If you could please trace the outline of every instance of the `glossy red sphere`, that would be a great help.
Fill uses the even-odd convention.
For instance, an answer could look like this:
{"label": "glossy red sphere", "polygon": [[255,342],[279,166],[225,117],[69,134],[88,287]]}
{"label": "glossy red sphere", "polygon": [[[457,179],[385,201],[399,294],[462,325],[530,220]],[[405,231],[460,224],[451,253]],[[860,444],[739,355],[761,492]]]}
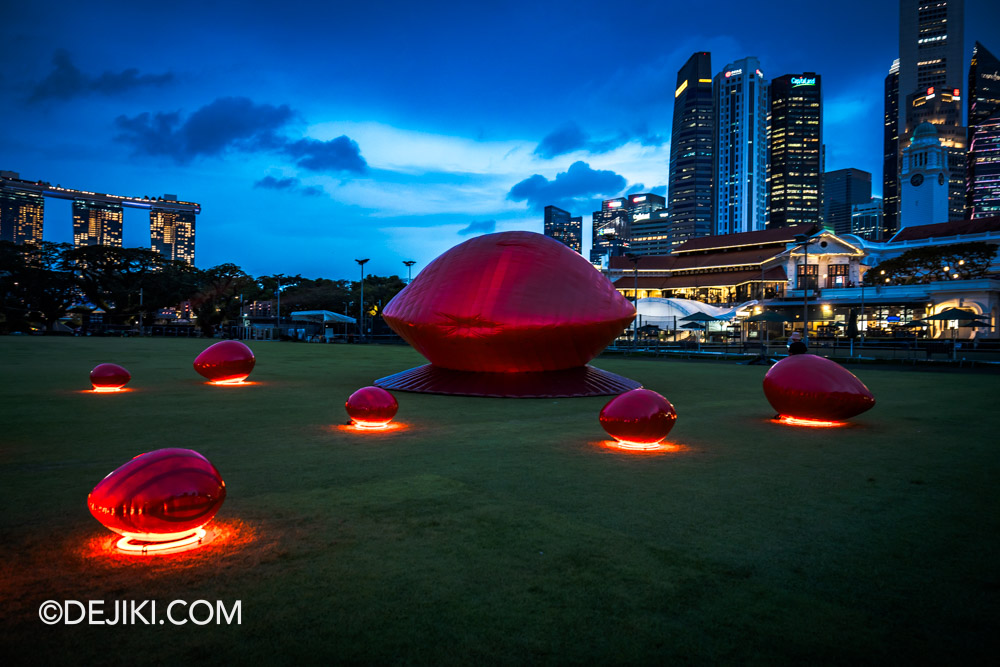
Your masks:
{"label": "glossy red sphere", "polygon": [[90,381],[94,389],[117,389],[122,387],[130,381],[131,377],[130,372],[120,365],[109,363],[102,363],[95,367],[90,373]]}
{"label": "glossy red sphere", "polygon": [[436,259],[384,308],[383,317],[387,324],[435,366],[452,370],[501,373],[561,370],[584,366],[624,330],[636,315],[633,307],[592,264],[562,243],[537,233],[518,231],[479,236],[450,249]]}
{"label": "glossy red sphere", "polygon": [[774,364],[768,371],[763,381],[763,389],[768,401],[781,416],[815,420],[841,420],[851,418],[872,408],[876,402],[873,395],[857,377],[838,364],[828,359],[810,354],[800,354],[787,357]]}
{"label": "glossy red sphere", "polygon": [[615,397],[605,405],[600,414],[600,422],[605,431],[618,441],[634,444],[656,444],[663,440],[673,428],[677,415],[673,405],[659,393],[646,389],[634,389]]}
{"label": "glossy red sphere", "polygon": [[351,395],[345,404],[346,411],[354,422],[361,426],[372,427],[383,426],[389,423],[398,411],[398,402],[391,393],[381,388],[373,386],[368,386],[358,390]]}
{"label": "glossy red sphere", "polygon": [[255,364],[255,356],[249,347],[238,341],[228,340],[216,343],[205,349],[194,361],[194,369],[200,374],[213,382],[238,382],[243,380],[250,374]]}
{"label": "glossy red sphere", "polygon": [[162,541],[176,539],[188,534],[209,522],[221,507],[226,495],[225,484],[216,468],[202,455],[190,449],[168,448],[145,453],[134,458],[105,477],[88,496],[88,506],[92,515],[106,527],[124,536],[147,541]]}

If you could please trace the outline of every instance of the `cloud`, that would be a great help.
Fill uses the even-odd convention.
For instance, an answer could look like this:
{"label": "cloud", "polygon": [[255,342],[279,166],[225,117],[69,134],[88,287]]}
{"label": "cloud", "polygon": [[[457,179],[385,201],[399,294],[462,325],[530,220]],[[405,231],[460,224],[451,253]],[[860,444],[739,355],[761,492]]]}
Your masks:
{"label": "cloud", "polygon": [[535,149],[534,154],[547,159],[575,151],[585,149],[589,141],[589,137],[577,124],[570,122],[545,136]]}
{"label": "cloud", "polygon": [[571,165],[567,171],[560,173],[551,181],[541,175],[536,174],[515,184],[508,193],[507,198],[514,201],[526,201],[535,210],[541,210],[547,205],[551,204],[570,210],[567,206],[580,205],[602,196],[613,196],[621,192],[627,184],[626,179],[613,171],[592,169],[588,163],[577,161]]}
{"label": "cloud", "polygon": [[162,86],[174,82],[174,75],[169,72],[161,74],[140,74],[137,69],[131,68],[117,72],[106,71],[98,76],[94,77],[84,73],[72,63],[69,53],[65,50],[59,49],[52,55],[53,71],[35,86],[28,100],[29,104],[49,99],[67,100],[92,94],[111,95],[119,94],[144,86]]}
{"label": "cloud", "polygon": [[313,171],[347,171],[360,174],[366,172],[368,166],[366,161],[361,155],[359,145],[344,134],[336,138],[326,141],[321,141],[309,138],[287,143],[282,150],[287,154],[298,159],[298,166]]}
{"label": "cloud", "polygon": [[278,178],[271,175],[268,175],[253,184],[255,189],[267,189],[297,193],[306,196],[320,196],[326,193],[324,190],[317,186],[302,186],[300,179],[293,177]]}
{"label": "cloud", "polygon": [[185,163],[198,156],[218,156],[229,150],[249,151],[278,148],[288,141],[277,136],[276,132],[292,120],[296,114],[286,105],[257,104],[246,98],[238,97],[227,97],[218,99],[194,112],[183,123],[179,112],[150,114],[146,112],[133,117],[120,116],[114,121],[121,133],[115,139],[132,146],[137,154],[170,156],[179,163]]}
{"label": "cloud", "polygon": [[543,158],[548,159],[581,150],[594,154],[606,153],[615,150],[629,141],[629,134],[620,131],[615,137],[602,140],[593,139],[575,123],[569,122],[545,136],[535,149],[534,154]]}
{"label": "cloud", "polygon": [[494,232],[496,228],[496,220],[492,219],[486,220],[474,221],[462,229],[458,230],[458,235],[486,234]]}

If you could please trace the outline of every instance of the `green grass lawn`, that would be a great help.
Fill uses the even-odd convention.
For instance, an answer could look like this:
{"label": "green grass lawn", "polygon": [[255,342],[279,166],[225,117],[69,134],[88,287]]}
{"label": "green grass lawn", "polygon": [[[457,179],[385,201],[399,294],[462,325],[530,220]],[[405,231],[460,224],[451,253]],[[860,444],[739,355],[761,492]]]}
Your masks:
{"label": "green grass lawn", "polygon": [[[766,368],[715,363],[607,358],[595,365],[643,382],[672,401],[680,415],[669,440],[683,447],[661,454],[628,454],[604,447],[598,414],[607,399],[486,399],[398,393],[400,429],[382,434],[344,431],[346,396],[377,378],[424,362],[404,347],[255,343],[254,385],[239,388],[206,386],[190,365],[206,341],[184,340],[2,337],[0,341],[0,434],[2,654],[39,662],[292,663],[469,663],[860,662],[964,664],[996,653],[1000,610],[1000,523],[997,394],[997,374],[857,369],[879,403],[844,429],[798,429],[774,423],[760,385]],[[165,447],[195,448],[213,462],[227,482],[228,497],[217,517],[219,538],[200,550],[171,556],[125,558],[107,550],[113,536],[89,515],[85,496],[104,475],[139,453]],[[241,625],[132,626],[43,625],[38,605],[49,600],[129,600],[241,601]],[[118,362],[134,374],[128,394],[87,394],[89,369],[101,362]]]}

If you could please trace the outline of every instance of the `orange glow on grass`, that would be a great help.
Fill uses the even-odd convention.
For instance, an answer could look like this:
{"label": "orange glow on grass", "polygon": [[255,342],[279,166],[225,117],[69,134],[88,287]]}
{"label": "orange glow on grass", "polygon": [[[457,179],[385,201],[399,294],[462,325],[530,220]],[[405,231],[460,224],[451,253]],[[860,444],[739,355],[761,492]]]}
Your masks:
{"label": "orange glow on grass", "polygon": [[613,440],[598,441],[597,445],[605,449],[613,450],[620,453],[637,454],[660,454],[677,453],[689,451],[691,449],[684,445],[670,442],[648,443],[634,443],[625,441]]}
{"label": "orange glow on grass", "polygon": [[198,528],[192,533],[183,537],[166,541],[143,541],[130,536],[122,537],[116,544],[116,548],[126,553],[138,555],[153,555],[163,553],[177,553],[197,548],[210,541],[212,536],[203,528]]}
{"label": "orange glow on grass", "polygon": [[779,423],[795,426],[800,426],[816,428],[828,428],[846,426],[848,422],[809,419],[803,418],[799,418],[783,415],[776,419]]}
{"label": "orange glow on grass", "polygon": [[405,430],[410,427],[406,424],[398,422],[391,422],[383,424],[367,425],[361,422],[351,421],[353,423],[337,425],[335,428],[340,431],[345,431],[359,433],[384,433]]}
{"label": "orange glow on grass", "polygon": [[[155,561],[159,563],[168,563],[175,560],[182,564],[194,559],[212,558],[227,552],[245,548],[257,540],[259,536],[255,528],[240,520],[214,520],[207,527],[206,534],[200,543],[195,538],[195,543],[185,547],[156,551],[146,550],[146,556],[156,556]],[[136,557],[144,555],[141,550],[126,551],[119,548],[119,544],[129,538],[123,538],[119,535],[106,532],[87,540],[82,546],[81,554],[87,558],[94,558],[123,564],[136,562]]]}
{"label": "orange glow on grass", "polygon": [[248,376],[244,376],[241,378],[212,381],[207,382],[206,384],[218,386],[249,386],[261,384],[257,382],[249,382],[244,379]]}
{"label": "orange glow on grass", "polygon": [[80,390],[79,393],[94,394],[124,393],[133,391],[133,389],[124,387],[95,387],[89,390]]}

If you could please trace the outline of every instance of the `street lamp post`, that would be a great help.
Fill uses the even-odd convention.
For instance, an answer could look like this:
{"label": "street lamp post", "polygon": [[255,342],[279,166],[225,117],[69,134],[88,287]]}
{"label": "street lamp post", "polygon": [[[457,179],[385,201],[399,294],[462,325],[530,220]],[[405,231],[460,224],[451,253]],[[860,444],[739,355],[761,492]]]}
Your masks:
{"label": "street lamp post", "polygon": [[640,256],[633,253],[626,253],[626,258],[633,263],[634,280],[633,301],[633,305],[636,311],[636,317],[633,321],[633,348],[637,349],[638,345],[638,314],[637,310],[638,290],[638,264],[640,260]]}
{"label": "street lamp post", "polygon": [[364,264],[368,262],[368,258],[363,259],[354,259],[359,264],[361,271],[360,293],[359,314],[359,340],[363,340],[365,337],[364,324]]}
{"label": "street lamp post", "polygon": [[411,277],[412,267],[416,262],[412,260],[406,260],[402,263],[407,267],[408,271],[407,286],[411,281]]}

